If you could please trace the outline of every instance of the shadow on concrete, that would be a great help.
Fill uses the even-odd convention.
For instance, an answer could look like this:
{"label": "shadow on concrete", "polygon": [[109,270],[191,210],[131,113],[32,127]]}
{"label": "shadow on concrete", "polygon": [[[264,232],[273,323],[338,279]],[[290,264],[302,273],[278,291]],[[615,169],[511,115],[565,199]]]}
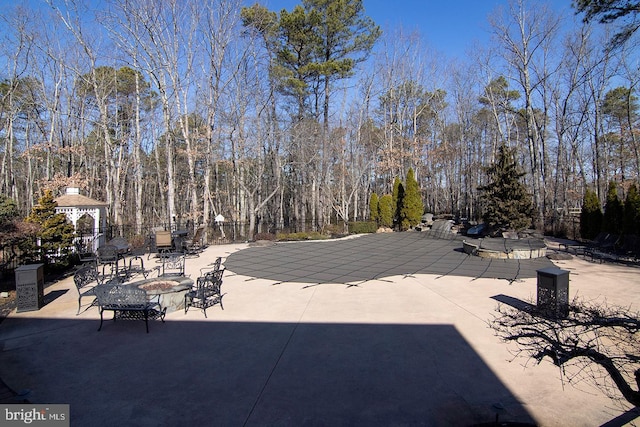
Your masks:
{"label": "shadow on concrete", "polygon": [[500,407],[500,422],[534,423],[528,412],[452,325],[256,323],[181,321],[151,322],[149,335],[145,333],[144,322],[106,322],[101,332],[97,332],[98,320],[8,318],[0,327],[0,375],[13,390],[31,389],[31,403],[70,403],[72,425],[125,425],[148,426],[201,425],[356,426],[421,425],[464,426],[493,422]]}
{"label": "shadow on concrete", "polygon": [[43,301],[44,305],[48,305],[67,293],[69,291],[65,289],[63,290],[56,290],[48,292],[44,297]]}
{"label": "shadow on concrete", "polygon": [[633,408],[605,423],[599,427],[621,427],[630,424],[640,417],[640,408]]}
{"label": "shadow on concrete", "polygon": [[530,312],[537,307],[535,305],[517,298],[502,294],[501,294],[490,297],[499,302],[520,310]]}

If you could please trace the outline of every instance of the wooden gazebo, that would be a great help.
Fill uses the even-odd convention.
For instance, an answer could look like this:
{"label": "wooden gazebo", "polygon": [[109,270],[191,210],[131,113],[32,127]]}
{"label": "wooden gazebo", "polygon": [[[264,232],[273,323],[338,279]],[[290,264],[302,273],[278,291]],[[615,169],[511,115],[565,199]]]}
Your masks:
{"label": "wooden gazebo", "polygon": [[106,211],[107,203],[95,200],[80,194],[79,188],[75,187],[68,187],[65,194],[55,199],[57,203],[56,212],[65,214],[78,232],[78,222],[88,223],[91,218],[92,227],[83,230],[82,243],[84,248],[94,252],[104,243],[105,237],[103,232],[106,228],[106,220],[107,216]]}

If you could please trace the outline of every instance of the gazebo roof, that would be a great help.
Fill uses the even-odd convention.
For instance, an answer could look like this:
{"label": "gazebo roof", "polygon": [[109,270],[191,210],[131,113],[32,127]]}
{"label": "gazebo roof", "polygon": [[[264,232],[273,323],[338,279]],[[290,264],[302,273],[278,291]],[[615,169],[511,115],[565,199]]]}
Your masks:
{"label": "gazebo roof", "polygon": [[79,189],[74,187],[70,187],[66,189],[66,194],[65,194],[54,199],[57,203],[58,207],[99,207],[108,206],[108,203],[96,200],[79,194]]}

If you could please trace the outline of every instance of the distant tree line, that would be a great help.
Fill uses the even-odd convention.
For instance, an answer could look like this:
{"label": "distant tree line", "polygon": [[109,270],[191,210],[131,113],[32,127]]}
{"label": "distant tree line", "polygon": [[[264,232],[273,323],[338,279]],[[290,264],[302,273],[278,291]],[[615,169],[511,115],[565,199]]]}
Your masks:
{"label": "distant tree line", "polygon": [[580,219],[580,233],[583,238],[588,239],[593,239],[601,232],[606,232],[620,236],[629,236],[633,235],[640,236],[640,196],[637,185],[631,185],[627,190],[625,199],[621,200],[618,194],[618,189],[616,183],[612,181],[609,186],[605,205],[603,209],[596,194],[593,190],[587,189],[584,197]]}
{"label": "distant tree line", "polygon": [[[624,201],[640,176],[637,91],[640,75],[633,61],[633,36],[617,42],[616,48],[604,49],[616,29],[569,14],[564,16],[538,2],[515,1],[489,16],[490,43],[463,58],[448,58],[426,45],[419,34],[408,34],[397,28],[381,28],[368,17],[362,0],[304,0],[291,10],[273,11],[259,4],[246,7],[240,0],[140,1],[107,0],[100,3],[65,1],[16,5],[3,11],[0,84],[0,194],[15,202],[15,209],[24,219],[48,189],[55,198],[68,185],[78,185],[86,196],[108,202],[108,220],[111,225],[131,225],[138,232],[155,225],[210,223],[220,213],[230,222],[247,223],[247,236],[261,230],[322,230],[330,224],[369,220],[376,193],[380,223],[398,222],[400,229],[412,227],[417,210],[478,220],[487,219],[490,177],[485,171],[506,147],[523,174],[519,179],[530,198],[531,227],[562,234],[570,211],[581,206],[588,188],[606,206],[609,182],[615,182],[619,198]],[[408,179],[411,170],[420,200],[398,209],[395,179]],[[413,182],[404,181],[403,190],[414,192]]]}

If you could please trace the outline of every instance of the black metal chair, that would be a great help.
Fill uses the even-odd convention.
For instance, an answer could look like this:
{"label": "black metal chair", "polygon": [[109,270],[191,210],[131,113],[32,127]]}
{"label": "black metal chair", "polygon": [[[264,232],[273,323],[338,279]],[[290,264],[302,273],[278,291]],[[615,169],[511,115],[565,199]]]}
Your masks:
{"label": "black metal chair", "polygon": [[199,254],[204,248],[204,234],[207,226],[201,225],[196,230],[193,236],[189,239],[184,240],[182,243],[184,252],[188,254]]}
{"label": "black metal chair", "polygon": [[[96,268],[93,266],[86,266],[79,269],[74,275],[74,281],[79,295],[78,302],[78,310],[77,315],[80,313],[82,297],[88,297],[92,296],[95,297],[95,289],[100,283],[99,277]],[[96,304],[95,298],[94,300],[88,308]]]}
{"label": "black metal chair", "polygon": [[162,264],[160,272],[159,277],[185,276],[185,254],[181,253],[166,253],[162,260]]}
{"label": "black metal chair", "polygon": [[225,310],[222,303],[223,294],[221,293],[222,277],[225,269],[219,269],[198,278],[191,290],[185,295],[185,315],[190,307],[196,307],[202,309],[202,310],[206,319],[207,318],[206,309],[216,304],[220,304],[221,309]]}
{"label": "black metal chair", "polygon": [[129,252],[130,257],[129,260],[127,272],[127,277],[131,277],[137,274],[142,274],[145,279],[153,271],[158,269],[156,268],[150,269],[146,269],[144,263],[144,256],[148,251],[150,254],[150,246],[151,244],[150,239],[147,239],[142,246],[137,246],[131,245],[131,248]]}
{"label": "black metal chair", "polygon": [[[98,267],[102,266],[102,276],[105,278],[113,278],[118,276],[119,270],[119,263],[122,258],[117,247],[113,245],[105,245],[98,248],[96,255],[97,255],[97,263]],[[108,266],[109,270],[109,274],[105,274],[105,270]]]}
{"label": "black metal chair", "polygon": [[222,261],[222,257],[217,257],[215,261],[207,266],[208,267],[202,268],[200,270],[200,276],[204,276],[207,274],[213,273],[221,268]]}

